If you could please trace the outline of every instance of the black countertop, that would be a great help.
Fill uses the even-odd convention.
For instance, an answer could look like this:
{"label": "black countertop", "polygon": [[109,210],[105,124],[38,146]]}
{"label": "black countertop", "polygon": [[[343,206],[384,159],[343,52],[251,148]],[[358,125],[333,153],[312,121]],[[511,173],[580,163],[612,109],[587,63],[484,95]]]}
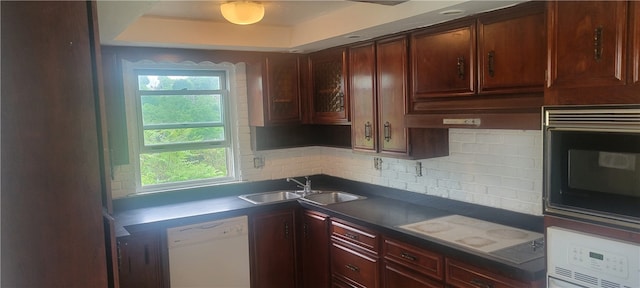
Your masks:
{"label": "black countertop", "polygon": [[[542,233],[543,229],[543,217],[529,215],[414,193],[322,175],[314,177],[315,188],[339,190],[366,196],[366,199],[323,206],[313,204],[303,201],[299,201],[303,207],[314,210],[376,230],[384,234],[414,245],[440,252],[446,256],[458,259],[477,266],[489,269],[505,276],[526,281],[532,281],[545,278],[545,258],[540,258],[520,264],[516,264],[476,251],[452,245],[446,242],[398,228],[398,226],[449,215],[457,214]],[[153,206],[133,207],[129,205],[115,205],[127,208],[118,210],[114,215],[116,221],[116,237],[122,237],[139,230],[160,229],[250,214],[255,212],[273,209],[280,205],[297,205],[295,201],[263,205],[255,205],[238,198],[239,193],[208,199],[201,197],[175,203],[171,201],[156,201]],[[273,187],[273,181],[264,185],[268,190],[258,189],[261,185],[252,184],[252,188],[260,191],[251,191],[240,189],[244,194],[283,189],[288,187]]]}

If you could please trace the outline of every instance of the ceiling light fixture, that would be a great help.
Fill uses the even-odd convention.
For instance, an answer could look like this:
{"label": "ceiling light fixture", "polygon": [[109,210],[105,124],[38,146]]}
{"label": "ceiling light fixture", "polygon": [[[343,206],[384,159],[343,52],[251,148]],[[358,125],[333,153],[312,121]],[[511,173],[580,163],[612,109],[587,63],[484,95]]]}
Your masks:
{"label": "ceiling light fixture", "polygon": [[249,1],[233,1],[220,4],[221,12],[224,18],[230,22],[235,24],[242,25],[247,25],[256,23],[260,21],[264,16],[264,7],[262,3],[255,2]]}

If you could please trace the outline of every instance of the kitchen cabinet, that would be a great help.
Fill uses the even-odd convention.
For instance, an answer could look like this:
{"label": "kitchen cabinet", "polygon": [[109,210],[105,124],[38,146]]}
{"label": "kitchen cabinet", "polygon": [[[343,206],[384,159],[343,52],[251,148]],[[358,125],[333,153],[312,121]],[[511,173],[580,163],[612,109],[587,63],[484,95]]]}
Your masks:
{"label": "kitchen cabinet", "polygon": [[165,278],[163,270],[163,257],[167,257],[164,253],[166,245],[162,243],[162,239],[166,239],[166,235],[159,230],[150,230],[135,233],[117,240],[119,255],[120,288],[143,288],[143,287],[156,288],[169,287],[165,282]]}
{"label": "kitchen cabinet", "polygon": [[284,208],[251,215],[249,219],[250,223],[250,244],[251,266],[251,287],[281,287],[283,288],[296,286],[296,274],[298,270],[296,266],[296,237],[295,220],[296,208],[289,206]]}
{"label": "kitchen cabinet", "polygon": [[299,64],[298,55],[294,54],[280,54],[275,53],[265,55],[261,61],[247,64],[247,81],[249,113],[249,122],[250,126],[263,126],[289,124],[301,124],[301,118],[299,80]]}
{"label": "kitchen cabinet", "polygon": [[113,284],[114,275],[109,275],[110,260],[108,250],[112,225],[104,225],[103,210],[108,214],[111,200],[107,192],[108,171],[103,171],[108,154],[104,154],[103,100],[100,91],[100,53],[95,2],[78,1],[46,2],[1,1],[2,41],[1,45],[2,95],[1,177],[2,202],[1,206],[2,230],[1,252],[2,276],[0,287],[106,287]]}
{"label": "kitchen cabinet", "polygon": [[427,158],[448,155],[448,132],[444,129],[408,129],[404,123],[404,117],[406,113],[407,89],[407,36],[400,36],[350,47],[349,58],[350,91],[353,110],[352,115],[352,144],[354,151],[377,152],[396,157],[411,158]]}
{"label": "kitchen cabinet", "polygon": [[332,219],[330,227],[331,235],[331,269],[332,277],[336,280],[333,285],[339,287],[346,285],[356,287],[380,287],[379,250],[379,235],[375,232],[360,226],[344,221],[337,219]]}
{"label": "kitchen cabinet", "polygon": [[400,241],[385,237],[383,245],[384,265],[383,271],[384,287],[426,287],[430,288],[443,287],[444,273],[444,257],[438,253],[426,250]]}
{"label": "kitchen cabinet", "polygon": [[539,129],[540,118],[539,111],[543,101],[546,44],[545,15],[544,2],[533,1],[512,7],[489,12],[430,27],[411,33],[411,96],[409,100],[409,114],[406,118],[408,127],[455,127],[482,128]]}
{"label": "kitchen cabinet", "polygon": [[302,271],[302,287],[306,287],[313,288],[313,287],[324,288],[329,287],[330,280],[329,247],[330,242],[329,233],[329,220],[328,216],[321,213],[310,210],[304,210],[302,216],[302,237],[300,246],[302,257],[301,269]]}
{"label": "kitchen cabinet", "polygon": [[413,85],[412,96],[414,100],[426,99],[438,97],[450,97],[472,95],[476,92],[476,71],[474,67],[476,63],[475,49],[476,39],[475,19],[467,19],[462,22],[458,21],[434,28],[430,28],[412,33],[411,38],[412,43],[411,50],[411,66]]}
{"label": "kitchen cabinet", "polygon": [[312,124],[349,124],[350,120],[349,115],[349,102],[347,74],[347,48],[341,47],[337,47],[312,53],[308,55],[309,79],[309,85],[308,89],[310,89],[309,101],[311,120]]}
{"label": "kitchen cabinet", "polygon": [[544,287],[544,283],[541,281],[528,283],[519,281],[496,274],[481,268],[470,265],[463,262],[448,258],[446,258],[445,276],[448,287],[465,288],[490,287],[497,288],[507,288]]}
{"label": "kitchen cabinet", "polygon": [[542,93],[544,88],[546,45],[545,16],[543,3],[533,3],[526,6],[493,13],[484,14],[479,17],[477,22],[478,76],[478,94],[510,94],[532,92]]}
{"label": "kitchen cabinet", "polygon": [[638,85],[640,47],[637,33],[640,29],[638,23],[639,9],[636,1],[550,1],[548,5],[548,76],[545,100],[545,105],[568,104],[619,104],[640,102],[640,89]]}

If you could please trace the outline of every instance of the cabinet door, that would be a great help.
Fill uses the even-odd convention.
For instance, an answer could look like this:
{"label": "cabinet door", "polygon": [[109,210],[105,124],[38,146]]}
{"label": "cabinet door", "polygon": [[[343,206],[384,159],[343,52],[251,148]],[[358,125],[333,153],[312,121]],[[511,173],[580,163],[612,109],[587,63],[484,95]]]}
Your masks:
{"label": "cabinet door", "polygon": [[162,264],[161,233],[158,231],[148,231],[137,233],[118,240],[118,247],[120,255],[120,276],[120,288],[142,288],[147,287],[151,288],[164,287],[164,283]]}
{"label": "cabinet door", "polygon": [[286,55],[273,55],[266,58],[266,70],[268,85],[268,112],[269,122],[273,124],[286,123],[299,123],[301,118],[299,100],[298,58],[297,55]]}
{"label": "cabinet door", "polygon": [[302,251],[302,279],[303,283],[302,287],[306,287],[313,288],[313,287],[324,288],[329,287],[330,276],[329,249],[330,245],[329,232],[329,221],[327,216],[313,211],[306,210],[303,215],[303,222],[302,243],[301,247]]}
{"label": "cabinet door", "polygon": [[548,85],[552,88],[625,85],[627,41],[627,2],[621,1],[556,1],[548,3],[548,20],[550,76]]}
{"label": "cabinet door", "polygon": [[478,21],[478,28],[479,94],[486,94],[524,92],[543,92],[545,67],[546,41],[544,2],[535,2],[532,4],[517,10],[507,10],[511,13],[488,14],[484,17],[480,17]]}
{"label": "cabinet door", "polygon": [[300,96],[299,83],[299,64],[297,55],[289,54],[268,54],[260,61],[247,64],[247,80],[249,115],[250,126],[266,126],[282,124],[295,124],[301,122]]}
{"label": "cabinet door", "polygon": [[435,30],[430,29],[412,34],[411,65],[413,84],[413,95],[414,99],[468,95],[475,94],[475,46],[476,40],[475,21],[466,21],[449,29],[439,28]]}
{"label": "cabinet door", "polygon": [[252,266],[251,276],[252,280],[252,287],[295,287],[295,277],[296,273],[295,258],[295,248],[294,209],[287,209],[274,212],[256,215],[252,216],[251,224]]}
{"label": "cabinet door", "polygon": [[467,288],[487,287],[500,288],[516,288],[539,287],[540,283],[535,282],[531,283],[527,283],[504,277],[458,261],[450,259],[446,259],[446,282],[448,287]]}
{"label": "cabinet door", "polygon": [[96,1],[1,1],[2,51],[0,57],[2,77],[1,96],[1,180],[2,199],[1,207],[2,227],[1,250],[2,274],[0,287],[106,287],[109,281],[107,273],[104,229],[101,206],[101,181],[111,181],[101,177],[100,143],[97,108],[98,75],[96,53],[100,51],[92,37]]}
{"label": "cabinet door", "polygon": [[377,129],[376,116],[377,111],[376,106],[375,66],[376,57],[375,46],[372,42],[367,44],[351,48],[349,52],[350,62],[349,60],[350,88],[350,93],[352,104],[352,145],[354,150],[361,150],[375,152],[377,149],[376,141],[378,133]]}
{"label": "cabinet door", "polygon": [[333,240],[331,247],[331,269],[334,276],[351,285],[358,287],[372,288],[379,287],[378,258],[368,253],[361,252],[352,245],[343,243],[339,240]]}
{"label": "cabinet door", "polygon": [[309,56],[309,62],[311,82],[311,100],[310,102],[313,124],[347,124],[349,121],[349,107],[347,81],[347,52],[346,48],[335,48],[314,53]]}
{"label": "cabinet door", "polygon": [[378,117],[380,152],[401,153],[406,154],[408,151],[407,143],[408,135],[408,131],[404,123],[404,118],[406,109],[407,79],[407,40],[405,36],[381,41],[377,43],[377,73]]}

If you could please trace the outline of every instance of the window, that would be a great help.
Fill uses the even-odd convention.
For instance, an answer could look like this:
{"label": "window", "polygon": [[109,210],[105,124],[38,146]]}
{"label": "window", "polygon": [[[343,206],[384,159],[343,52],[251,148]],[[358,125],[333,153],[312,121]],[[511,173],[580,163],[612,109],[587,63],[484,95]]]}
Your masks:
{"label": "window", "polygon": [[181,187],[202,185],[210,183],[230,180],[234,178],[232,145],[228,103],[227,72],[223,70],[179,70],[157,69],[133,69],[137,83],[135,94],[137,120],[139,167],[139,182],[142,191],[149,191]]}

